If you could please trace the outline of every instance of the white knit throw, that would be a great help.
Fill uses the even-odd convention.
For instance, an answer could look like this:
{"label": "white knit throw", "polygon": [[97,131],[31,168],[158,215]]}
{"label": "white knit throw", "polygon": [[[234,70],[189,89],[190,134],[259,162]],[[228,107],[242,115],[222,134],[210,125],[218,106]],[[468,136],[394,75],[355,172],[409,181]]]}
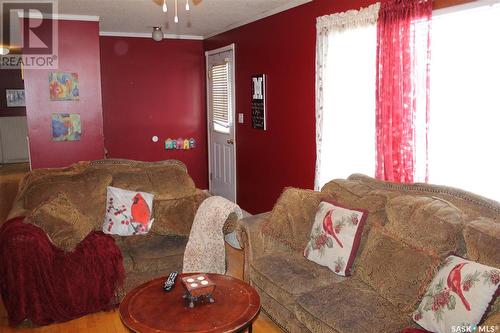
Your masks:
{"label": "white knit throw", "polygon": [[224,223],[232,212],[236,213],[239,219],[242,218],[242,211],[238,205],[220,196],[214,196],[205,199],[197,210],[191,230],[188,242],[185,249],[183,263],[183,273],[196,272],[224,274],[226,270],[225,263],[225,248],[223,230]]}

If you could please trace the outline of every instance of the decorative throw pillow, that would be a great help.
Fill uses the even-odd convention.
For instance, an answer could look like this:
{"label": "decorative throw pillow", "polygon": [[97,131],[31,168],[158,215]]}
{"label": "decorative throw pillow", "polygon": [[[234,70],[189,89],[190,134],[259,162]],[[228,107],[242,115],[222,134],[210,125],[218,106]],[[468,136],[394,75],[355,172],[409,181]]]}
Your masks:
{"label": "decorative throw pillow", "polygon": [[57,247],[68,252],[73,251],[78,244],[93,230],[93,222],[76,207],[72,203],[64,193],[56,193],[53,197],[33,210],[28,217],[28,221],[42,229],[47,235],[53,244]]}
{"label": "decorative throw pillow", "polygon": [[109,186],[107,188],[106,213],[104,223],[102,229],[104,233],[124,236],[140,234],[146,234],[151,228],[153,221],[152,217],[153,199],[153,195],[145,192],[130,191]]}
{"label": "decorative throw pillow", "polygon": [[310,235],[310,239],[304,251],[304,256],[308,259],[321,265],[326,266],[339,275],[346,276],[351,275],[351,268],[358,249],[361,236],[368,213],[364,210],[360,209],[349,209],[332,202],[322,201],[319,205],[312,228]]}
{"label": "decorative throw pillow", "polygon": [[413,314],[414,321],[422,327],[429,331],[439,333],[447,333],[461,329],[472,329],[478,324],[495,296],[500,283],[500,270],[455,256],[449,256],[445,260],[429,286],[425,295],[417,310]]}

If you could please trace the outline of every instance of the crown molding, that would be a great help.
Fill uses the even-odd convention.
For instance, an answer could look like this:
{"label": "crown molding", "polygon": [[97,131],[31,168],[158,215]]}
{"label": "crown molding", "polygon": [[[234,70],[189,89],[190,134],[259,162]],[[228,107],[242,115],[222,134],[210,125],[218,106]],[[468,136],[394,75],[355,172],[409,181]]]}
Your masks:
{"label": "crown molding", "polygon": [[[98,22],[101,18],[98,16],[84,15],[62,14],[52,14],[42,13],[43,18],[51,19],[56,20],[61,20],[82,21],[89,21]],[[18,11],[18,17],[21,18],[25,18],[23,11]]]}
{"label": "crown molding", "polygon": [[[145,33],[123,32],[118,32],[100,31],[99,35],[102,36],[123,37],[140,38],[152,38],[152,37],[151,33]],[[165,34],[164,32],[164,38],[166,39],[170,39],[193,40],[204,40],[203,36],[191,35],[185,35]]]}
{"label": "crown molding", "polygon": [[204,36],[204,40],[220,34],[239,27],[248,24],[262,19],[285,11],[298,6],[314,1],[312,0],[293,0],[284,5],[262,13],[251,18],[247,20],[241,21],[230,25],[219,31],[214,32]]}

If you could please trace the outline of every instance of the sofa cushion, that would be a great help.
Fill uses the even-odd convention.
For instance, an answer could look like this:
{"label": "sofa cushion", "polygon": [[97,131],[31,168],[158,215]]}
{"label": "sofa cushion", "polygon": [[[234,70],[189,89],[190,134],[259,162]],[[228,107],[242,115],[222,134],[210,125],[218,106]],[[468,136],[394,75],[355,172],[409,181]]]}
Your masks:
{"label": "sofa cushion", "polygon": [[164,235],[189,236],[192,225],[197,209],[203,201],[207,198],[208,194],[198,189],[195,194],[178,199],[172,199],[160,200],[155,197],[153,212],[154,213],[155,221],[152,227],[152,231],[158,234]]}
{"label": "sofa cushion", "polygon": [[418,308],[413,314],[413,319],[422,327],[433,332],[445,333],[450,332],[450,327],[465,326],[474,326],[479,324],[490,304],[494,299],[500,283],[500,269],[484,265],[455,256],[449,256],[445,260],[429,285],[425,294]]}
{"label": "sofa cushion", "polygon": [[66,175],[46,176],[42,180],[31,186],[26,190],[24,198],[24,205],[26,209],[32,210],[58,192],[64,193],[71,202],[84,214],[90,218],[96,230],[101,228],[105,213],[106,191],[107,186],[111,184],[112,178],[109,174],[91,173],[84,173],[70,176]]}
{"label": "sofa cushion", "polygon": [[467,251],[467,255],[470,260],[476,261],[486,265],[497,267],[500,267],[500,253],[499,249],[500,239],[500,223],[496,223],[492,220],[484,218],[469,223],[465,228],[463,232]]}
{"label": "sofa cushion", "polygon": [[126,274],[133,271],[134,269],[133,265],[133,261],[131,257],[128,252],[128,250],[124,242],[125,237],[120,236],[116,235],[110,235],[115,241],[115,243],[120,250],[122,254],[123,260],[123,264],[125,271]]}
{"label": "sofa cushion", "polygon": [[328,195],[310,190],[306,190],[293,188],[286,188],[276,202],[268,219],[263,226],[262,231],[275,239],[279,240],[298,252],[302,253],[308,242],[311,229],[317,209],[321,199],[330,199]]}
{"label": "sofa cushion", "polygon": [[336,283],[345,279],[332,273],[328,268],[320,266],[304,259],[300,254],[292,253],[282,253],[268,255],[258,259],[251,264],[250,269],[250,280],[269,295],[283,305],[287,305],[294,304],[296,297],[304,293]]}
{"label": "sofa cushion", "polygon": [[355,272],[361,280],[367,284],[398,308],[402,312],[408,313],[414,310],[416,304],[425,290],[440,262],[439,258],[423,251],[409,246],[404,243],[393,238],[388,235],[383,231],[383,227],[372,227],[367,243],[359,259],[359,266]]}
{"label": "sofa cushion", "polygon": [[327,267],[338,275],[347,276],[351,275],[351,268],[357,253],[358,247],[366,220],[368,214],[366,210],[361,210],[339,206],[337,203],[329,201],[322,201],[319,206],[311,232],[310,240],[304,251],[304,256],[308,259],[321,265]]}
{"label": "sofa cushion", "polygon": [[153,222],[152,217],[153,195],[149,193],[143,192],[130,191],[109,186],[107,188],[106,211],[102,231],[107,234],[115,234],[125,236],[144,234],[148,233]]}
{"label": "sofa cushion", "polygon": [[388,201],[386,207],[386,213],[388,221],[385,227],[391,233],[402,239],[407,243],[417,247],[425,248],[438,254],[445,256],[451,253],[464,254],[465,250],[462,232],[462,228],[464,223],[462,214],[458,208],[444,200],[436,198],[422,196],[402,195]]}
{"label": "sofa cushion", "polygon": [[52,199],[34,209],[28,217],[28,221],[39,227],[44,231],[55,246],[65,251],[69,252],[73,251],[78,244],[93,230],[93,225],[89,218],[80,212],[69,200],[63,193],[57,193]]}
{"label": "sofa cushion", "polygon": [[158,235],[151,232],[145,235],[139,235],[127,237],[124,241],[128,254],[131,256],[134,263],[134,271],[138,272],[159,271],[171,266],[171,262],[179,260],[182,262],[182,258],[186,244],[188,239],[185,237],[179,237]]}
{"label": "sofa cushion", "polygon": [[350,278],[342,282],[307,293],[298,298],[295,312],[298,319],[312,332],[357,333],[361,332],[366,333],[397,332],[406,327],[409,321],[407,316],[402,313],[393,305],[368,286],[355,278]]}
{"label": "sofa cushion", "polygon": [[322,187],[321,192],[332,196],[334,200],[340,204],[351,207],[357,207],[373,212],[383,210],[386,202],[386,197],[377,193],[366,185],[359,182],[339,179],[337,179],[329,182]]}
{"label": "sofa cushion", "polygon": [[148,168],[146,171],[153,188],[152,192],[159,200],[166,200],[180,198],[192,195],[194,194],[196,189],[194,182],[187,172],[183,165],[172,164],[166,168],[165,167],[153,168]]}
{"label": "sofa cushion", "polygon": [[126,171],[114,172],[112,175],[112,186],[114,187],[121,188],[132,191],[147,192],[153,192],[153,187],[147,174],[144,170],[135,170],[133,171]]}

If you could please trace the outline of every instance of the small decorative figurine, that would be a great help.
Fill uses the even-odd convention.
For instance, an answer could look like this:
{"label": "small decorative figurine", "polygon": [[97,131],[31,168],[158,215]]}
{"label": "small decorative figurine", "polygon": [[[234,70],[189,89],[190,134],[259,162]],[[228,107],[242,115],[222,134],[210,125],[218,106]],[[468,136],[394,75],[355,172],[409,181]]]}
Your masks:
{"label": "small decorative figurine", "polygon": [[198,301],[202,298],[208,299],[209,303],[214,303],[214,298],[213,300],[212,294],[215,289],[215,285],[207,276],[203,274],[193,275],[181,278],[182,283],[186,290],[186,292],[183,296],[183,298],[188,300],[189,304],[188,303],[189,308],[194,308],[194,303]]}
{"label": "small decorative figurine", "polygon": [[171,138],[168,138],[165,142],[165,149],[170,150],[170,149],[174,149],[173,142]]}
{"label": "small decorative figurine", "polygon": [[196,147],[196,142],[194,138],[178,138],[177,140],[169,138],[168,137],[165,141],[165,149],[168,150],[188,150]]}
{"label": "small decorative figurine", "polygon": [[182,138],[178,138],[176,143],[177,143],[176,149],[182,150],[183,148],[183,140]]}
{"label": "small decorative figurine", "polygon": [[196,146],[196,142],[194,138],[190,138],[189,140],[190,148],[195,148]]}
{"label": "small decorative figurine", "polygon": [[188,138],[184,139],[183,144],[183,149],[188,150],[190,149],[190,144],[188,139],[186,139]]}

